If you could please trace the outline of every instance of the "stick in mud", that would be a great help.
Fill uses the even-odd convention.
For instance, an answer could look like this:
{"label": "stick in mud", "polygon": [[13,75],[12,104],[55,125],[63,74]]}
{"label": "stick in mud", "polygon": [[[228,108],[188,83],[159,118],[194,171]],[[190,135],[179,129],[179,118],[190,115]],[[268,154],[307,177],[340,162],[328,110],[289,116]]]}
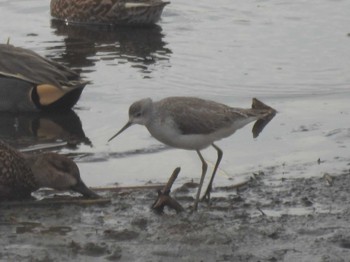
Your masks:
{"label": "stick in mud", "polygon": [[90,199],[85,199],[80,197],[78,198],[71,197],[67,198],[57,198],[29,201],[8,201],[0,203],[0,207],[4,208],[7,207],[22,207],[20,206],[27,207],[42,207],[56,205],[78,205],[82,206],[97,205],[104,205],[112,203],[110,202],[112,201],[108,198]]}
{"label": "stick in mud", "polygon": [[182,206],[174,199],[170,196],[170,194],[171,188],[177,177],[181,169],[180,167],[177,167],[173,172],[166,185],[160,190],[158,190],[158,196],[151,208],[157,213],[162,214],[164,211],[164,207],[167,206],[173,209],[178,213],[184,210]]}

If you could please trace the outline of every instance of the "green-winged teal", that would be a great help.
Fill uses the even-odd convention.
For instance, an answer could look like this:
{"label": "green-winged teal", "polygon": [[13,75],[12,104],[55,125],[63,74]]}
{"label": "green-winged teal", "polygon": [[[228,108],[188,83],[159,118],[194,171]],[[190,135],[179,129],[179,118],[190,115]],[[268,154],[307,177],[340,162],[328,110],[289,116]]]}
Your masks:
{"label": "green-winged teal", "polygon": [[51,15],[56,18],[71,23],[96,24],[121,25],[147,25],[154,24],[159,21],[164,7],[166,5],[170,3],[159,0],[51,0]]}
{"label": "green-winged teal", "polygon": [[54,153],[44,153],[36,155],[23,154],[1,141],[0,142],[0,200],[18,200],[30,198],[32,192],[44,187],[48,187],[58,190],[72,190],[80,193],[86,197],[91,198],[98,198],[98,195],[89,189],[80,178],[80,173],[78,168],[74,161],[64,156]]}
{"label": "green-winged teal", "polygon": [[0,44],[0,111],[20,112],[29,111],[66,111],[72,108],[76,103],[80,97],[82,91],[87,83],[81,79],[78,73],[60,64],[42,57],[33,51],[8,44]]}
{"label": "green-winged teal", "polygon": [[213,180],[217,169],[220,163],[223,154],[222,150],[213,142],[232,135],[237,130],[254,121],[257,121],[253,133],[255,138],[266,124],[258,120],[269,122],[277,111],[254,98],[253,100],[252,107],[248,109],[236,108],[230,107],[213,101],[200,99],[193,97],[169,97],[154,103],[150,98],[143,99],[132,104],[129,109],[129,120],[123,128],[108,141],[111,140],[133,124],[138,124],[146,126],[152,136],[167,145],[177,148],[196,151],[202,163],[202,173],[199,187],[197,193],[194,209],[197,209],[200,194],[207,168],[207,164],[201,154],[201,150],[210,146],[213,146],[217,152],[218,157],[206,192],[204,196],[209,199]]}

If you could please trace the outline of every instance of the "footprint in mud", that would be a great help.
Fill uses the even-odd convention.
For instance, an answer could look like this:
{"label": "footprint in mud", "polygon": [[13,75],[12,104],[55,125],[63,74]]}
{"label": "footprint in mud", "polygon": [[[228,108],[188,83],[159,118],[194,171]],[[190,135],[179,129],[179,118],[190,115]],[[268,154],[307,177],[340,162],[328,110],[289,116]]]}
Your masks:
{"label": "footprint in mud", "polygon": [[108,247],[104,244],[103,243],[100,245],[90,242],[89,242],[84,245],[83,251],[82,253],[86,255],[91,256],[97,257],[107,254],[105,253],[109,253],[108,251]]}
{"label": "footprint in mud", "polygon": [[119,260],[122,256],[122,249],[118,246],[113,247],[111,248],[105,243],[98,244],[91,242],[86,243],[83,247],[78,242],[72,241],[69,246],[72,251],[77,254],[93,257],[98,257],[105,256],[105,260],[106,259],[110,261],[115,261]]}
{"label": "footprint in mud", "polygon": [[57,234],[64,235],[72,231],[72,228],[68,226],[53,226],[41,231],[42,234],[59,233]]}
{"label": "footprint in mud", "polygon": [[16,234],[32,233],[33,232],[39,228],[43,226],[42,225],[41,223],[29,222],[19,222],[20,226],[17,226],[16,229]]}
{"label": "footprint in mud", "polygon": [[21,221],[21,226],[17,226],[16,229],[16,234],[33,233],[48,234],[57,233],[61,235],[64,235],[72,231],[72,228],[68,226],[53,226],[46,228],[41,224],[40,223],[22,222]]}
{"label": "footprint in mud", "polygon": [[105,258],[110,261],[116,261],[121,259],[122,255],[122,249],[119,247],[115,247],[112,253],[112,254],[106,257]]}
{"label": "footprint in mud", "polygon": [[104,243],[101,244],[101,245],[91,242],[86,243],[84,246],[81,246],[78,242],[72,241],[69,246],[74,253],[78,253],[82,255],[97,257],[99,257],[110,253],[106,244]]}
{"label": "footprint in mud", "polygon": [[137,232],[125,229],[125,230],[118,231],[110,229],[109,230],[105,230],[104,233],[105,238],[112,239],[118,241],[125,241],[132,240],[138,237],[139,235],[139,233]]}
{"label": "footprint in mud", "polygon": [[336,239],[332,241],[337,245],[342,248],[349,249],[350,249],[350,239],[348,238],[339,238],[341,239]]}

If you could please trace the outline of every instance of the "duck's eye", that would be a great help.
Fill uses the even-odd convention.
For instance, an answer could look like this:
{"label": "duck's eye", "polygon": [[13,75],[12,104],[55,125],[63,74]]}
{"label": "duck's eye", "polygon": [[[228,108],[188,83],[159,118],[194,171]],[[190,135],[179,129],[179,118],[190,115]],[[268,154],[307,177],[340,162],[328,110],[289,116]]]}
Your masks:
{"label": "duck's eye", "polygon": [[135,113],[137,114],[134,116],[139,117],[141,116],[141,112],[137,112],[139,113]]}

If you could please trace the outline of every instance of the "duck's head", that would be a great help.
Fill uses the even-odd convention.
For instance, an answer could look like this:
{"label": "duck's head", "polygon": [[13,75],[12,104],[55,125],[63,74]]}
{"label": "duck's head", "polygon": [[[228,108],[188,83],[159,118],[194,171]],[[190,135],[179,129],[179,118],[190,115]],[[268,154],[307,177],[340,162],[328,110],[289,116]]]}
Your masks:
{"label": "duck's head", "polygon": [[153,102],[151,98],[147,98],[140,100],[133,103],[129,108],[129,119],[122,129],[109,139],[108,142],[115,138],[117,136],[129,127],[134,124],[147,125],[151,118],[151,115],[153,106]]}
{"label": "duck's head", "polygon": [[81,179],[80,174],[78,167],[74,161],[62,155],[54,153],[44,153],[39,155],[33,155],[27,156],[27,162],[31,169],[39,188],[42,187],[47,187],[52,188],[58,190],[72,190],[80,193],[84,196],[90,198],[98,198],[99,196],[87,187]]}

